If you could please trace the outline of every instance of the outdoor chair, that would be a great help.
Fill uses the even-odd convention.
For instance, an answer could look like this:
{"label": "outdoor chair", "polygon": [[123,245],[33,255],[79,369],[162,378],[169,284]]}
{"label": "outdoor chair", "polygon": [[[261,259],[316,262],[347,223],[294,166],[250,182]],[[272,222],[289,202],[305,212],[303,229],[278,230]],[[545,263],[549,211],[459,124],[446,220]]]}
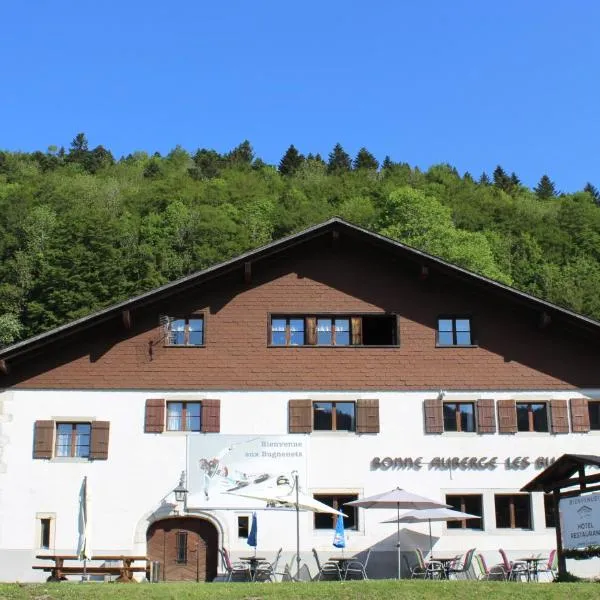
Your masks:
{"label": "outdoor chair", "polygon": [[327,561],[322,564],[314,547],[312,551],[317,565],[318,573],[315,578],[316,581],[327,580],[342,580],[342,573],[337,562],[333,561]]}
{"label": "outdoor chair", "polygon": [[522,561],[510,561],[504,549],[498,549],[502,559],[502,564],[507,574],[507,579],[512,581],[527,579],[528,575],[528,567],[526,562]]}
{"label": "outdoor chair", "polygon": [[426,562],[420,548],[416,548],[414,552],[416,560],[416,564],[411,569],[411,578],[437,579],[441,579],[445,577],[444,565],[441,562],[433,560]]}
{"label": "outdoor chair", "polygon": [[258,582],[274,582],[278,574],[283,576],[283,573],[277,573],[277,567],[282,553],[282,549],[280,547],[273,562],[263,561],[259,562],[254,573],[253,581]]}
{"label": "outdoor chair", "polygon": [[476,548],[471,548],[466,553],[462,562],[459,560],[448,569],[448,576],[452,575],[458,579],[474,579],[474,574],[472,566],[474,554],[475,554]]}
{"label": "outdoor chair", "polygon": [[371,553],[372,549],[368,548],[364,563],[354,557],[347,563],[344,573],[344,579],[363,579],[367,580],[368,578],[366,571],[368,563]]}
{"label": "outdoor chair", "polygon": [[487,564],[483,555],[480,553],[475,555],[481,574],[479,579],[486,580],[507,580],[507,574],[504,566],[500,564],[494,565],[492,567],[488,568]]}
{"label": "outdoor chair", "polygon": [[227,576],[226,580],[227,582],[238,581],[251,581],[252,579],[249,567],[248,565],[240,561],[232,562],[227,550],[223,547],[222,549],[219,549],[226,571]]}
{"label": "outdoor chair", "polygon": [[538,574],[545,573],[549,574],[552,580],[556,579],[558,567],[558,555],[556,549],[552,549],[549,554],[547,563],[538,566],[537,572]]}

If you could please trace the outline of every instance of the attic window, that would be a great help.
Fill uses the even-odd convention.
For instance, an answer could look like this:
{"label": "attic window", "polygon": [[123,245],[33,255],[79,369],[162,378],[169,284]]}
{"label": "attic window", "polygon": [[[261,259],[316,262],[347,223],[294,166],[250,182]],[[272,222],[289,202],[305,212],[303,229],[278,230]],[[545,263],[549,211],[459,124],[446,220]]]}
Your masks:
{"label": "attic window", "polygon": [[174,346],[204,346],[204,319],[202,315],[192,315],[194,316],[179,318],[169,318],[166,324],[166,335],[167,345]]}
{"label": "attic window", "polygon": [[437,337],[437,346],[470,346],[473,344],[472,340],[471,319],[467,317],[446,316],[438,318]]}

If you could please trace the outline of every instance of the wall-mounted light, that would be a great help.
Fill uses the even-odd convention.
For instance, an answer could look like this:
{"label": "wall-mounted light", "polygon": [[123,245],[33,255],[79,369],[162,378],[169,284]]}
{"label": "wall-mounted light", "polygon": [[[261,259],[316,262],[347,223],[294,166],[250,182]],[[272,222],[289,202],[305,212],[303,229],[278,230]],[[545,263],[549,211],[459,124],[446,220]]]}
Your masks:
{"label": "wall-mounted light", "polygon": [[173,491],[176,501],[180,502],[185,504],[188,492],[187,488],[185,486],[185,471],[182,471],[180,478],[179,484],[177,486]]}

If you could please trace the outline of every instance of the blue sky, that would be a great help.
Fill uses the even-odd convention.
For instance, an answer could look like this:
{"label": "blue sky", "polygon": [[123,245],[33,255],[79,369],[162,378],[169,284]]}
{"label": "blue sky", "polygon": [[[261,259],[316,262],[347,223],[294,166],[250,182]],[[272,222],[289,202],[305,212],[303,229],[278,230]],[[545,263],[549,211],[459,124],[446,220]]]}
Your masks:
{"label": "blue sky", "polygon": [[201,146],[225,152],[247,138],[264,161],[276,164],[291,142],[304,153],[319,152],[326,157],[337,141],[353,156],[364,145],[381,160],[386,156],[424,168],[444,161],[477,176],[485,169],[490,175],[497,164],[517,173],[525,184],[533,187],[546,172],[561,191],[577,191],[589,180],[600,188],[598,149],[600,134],[600,3],[593,0],[504,0],[500,2],[456,0],[287,1],[115,0],[27,0],[4,2],[0,8],[0,54],[3,58],[0,100],[0,148],[25,151],[44,150],[51,144],[68,146],[77,132],[86,132],[91,146],[102,144],[118,156],[137,150],[167,152],[178,144],[191,151]]}

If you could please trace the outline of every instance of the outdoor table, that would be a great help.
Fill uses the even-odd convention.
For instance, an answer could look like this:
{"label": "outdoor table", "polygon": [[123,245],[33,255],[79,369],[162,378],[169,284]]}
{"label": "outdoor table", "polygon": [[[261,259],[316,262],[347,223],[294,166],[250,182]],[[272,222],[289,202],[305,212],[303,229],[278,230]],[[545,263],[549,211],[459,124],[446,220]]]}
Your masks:
{"label": "outdoor table", "polygon": [[337,562],[339,566],[342,577],[345,573],[346,569],[348,563],[356,559],[352,556],[333,556],[328,559],[330,561]]}
{"label": "outdoor table", "polygon": [[431,556],[427,562],[434,561],[442,563],[443,572],[446,579],[449,579],[450,570],[451,566],[459,557],[459,555],[455,555],[451,556],[434,556],[436,557]]}
{"label": "outdoor table", "polygon": [[240,560],[244,561],[249,563],[249,567],[251,579],[254,580],[255,573],[259,563],[267,560],[266,557],[256,556],[248,556],[246,557],[240,557]]}
{"label": "outdoor table", "polygon": [[55,565],[37,565],[32,568],[43,570],[51,573],[49,580],[54,581],[60,581],[64,579],[66,575],[103,574],[109,574],[118,575],[117,581],[126,583],[135,581],[133,578],[133,572],[147,572],[147,566],[132,566],[133,561],[143,561],[147,562],[147,556],[113,555],[94,555],[89,561],[119,561],[122,563],[117,566],[73,565],[65,566],[65,561],[80,561],[79,555],[63,555],[41,554],[36,556],[36,559],[53,561]]}
{"label": "outdoor table", "polygon": [[540,562],[545,562],[549,559],[546,557],[536,557],[530,556],[528,557],[524,557],[517,559],[518,561],[525,562],[527,566],[526,577],[528,582],[535,581],[539,581],[538,574],[538,566]]}

